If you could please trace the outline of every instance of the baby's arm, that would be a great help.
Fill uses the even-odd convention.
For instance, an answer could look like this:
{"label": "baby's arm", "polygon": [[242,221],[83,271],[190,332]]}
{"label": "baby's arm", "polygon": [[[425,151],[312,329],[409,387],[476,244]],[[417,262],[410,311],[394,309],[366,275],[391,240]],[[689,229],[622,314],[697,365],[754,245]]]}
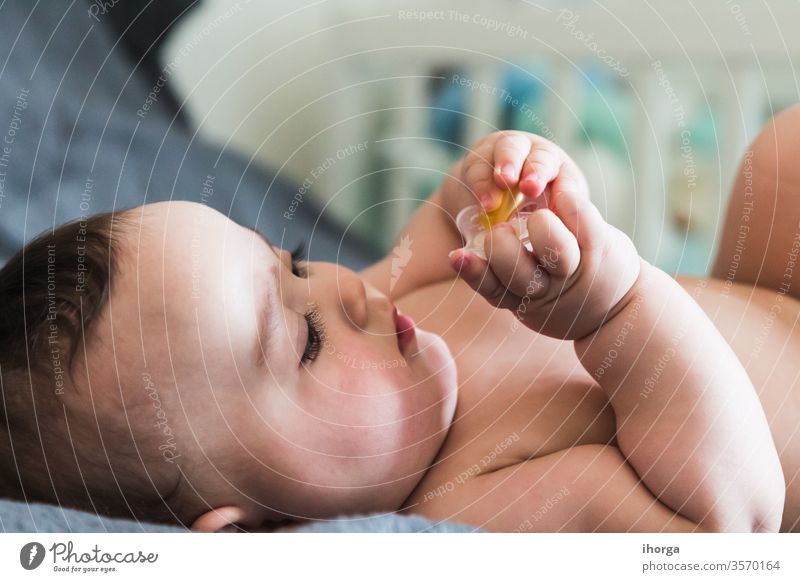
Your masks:
{"label": "baby's arm", "polygon": [[643,261],[639,279],[625,299],[623,308],[591,335],[575,341],[575,349],[584,367],[596,378],[608,396],[617,417],[617,445],[647,488],[672,510],[713,531],[777,531],[781,522],[785,487],[781,468],[766,419],[753,385],[735,354],[694,300],[669,276]]}
{"label": "baby's arm", "polygon": [[[777,530],[780,525],[785,489],[781,467],[760,402],[742,365],[702,310],[672,278],[640,259],[629,238],[606,223],[575,180],[552,180],[549,208],[537,210],[527,219],[533,253],[526,251],[508,225],[495,225],[484,243],[488,262],[465,249],[453,254],[451,265],[467,283],[495,306],[512,310],[523,324],[545,335],[572,340],[583,365],[606,392],[617,417],[617,443],[623,458],[662,505],[704,530],[745,531]],[[565,163],[564,153],[551,144],[534,144],[534,148],[552,151],[535,170],[550,180]],[[595,515],[598,524],[606,517]]]}
{"label": "baby's arm", "polygon": [[462,239],[455,226],[454,220],[442,204],[442,192],[440,188],[422,203],[395,241],[393,247],[385,257],[361,272],[361,276],[394,300],[418,288],[455,277],[449,265],[448,253],[462,246]]}
{"label": "baby's arm", "polygon": [[[617,418],[617,446],[643,485],[663,506],[705,531],[777,531],[781,522],[785,487],[781,468],[761,405],[744,368],[703,311],[671,277],[639,259],[638,277],[618,301],[614,293],[630,268],[619,269],[626,246],[619,241],[596,245],[591,251],[581,246],[580,266],[564,279],[550,274],[542,295],[525,302],[511,290],[522,288],[532,277],[522,248],[499,256],[498,249],[508,250],[512,241],[499,242],[507,231],[495,227],[487,243],[490,269],[481,268],[480,260],[472,256],[460,276],[498,306],[526,305],[523,323],[549,335],[573,339],[580,361],[606,392]],[[608,522],[608,500],[620,498],[619,478],[612,481],[597,481],[598,492],[583,513],[583,524],[590,529]],[[603,233],[600,216],[588,211],[589,202],[570,205],[578,214],[574,221],[581,224],[578,242],[590,232]],[[634,525],[636,529],[661,529],[675,523],[657,512],[644,516]],[[622,498],[644,498],[632,490]],[[569,338],[574,329],[590,330]],[[596,469],[590,464],[586,473],[590,478]],[[617,523],[622,530],[635,524]]]}

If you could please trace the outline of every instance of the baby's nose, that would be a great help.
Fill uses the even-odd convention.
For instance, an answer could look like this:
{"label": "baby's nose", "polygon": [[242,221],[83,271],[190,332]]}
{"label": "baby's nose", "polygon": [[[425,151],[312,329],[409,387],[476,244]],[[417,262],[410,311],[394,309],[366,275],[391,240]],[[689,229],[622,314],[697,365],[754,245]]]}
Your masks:
{"label": "baby's nose", "polygon": [[358,329],[363,330],[366,328],[368,316],[367,303],[367,293],[363,280],[359,276],[351,272],[340,274],[338,289],[343,310],[350,323]]}

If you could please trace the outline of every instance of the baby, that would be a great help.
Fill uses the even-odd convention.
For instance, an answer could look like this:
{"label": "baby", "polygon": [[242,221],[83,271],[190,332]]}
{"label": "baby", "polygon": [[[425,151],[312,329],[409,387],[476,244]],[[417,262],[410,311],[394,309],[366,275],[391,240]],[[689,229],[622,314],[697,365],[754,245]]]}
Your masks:
{"label": "baby", "polygon": [[[199,531],[268,530],[299,521],[378,511],[395,511],[466,523],[491,531],[771,531],[800,529],[800,440],[796,431],[800,410],[796,357],[800,350],[798,285],[786,290],[756,359],[753,338],[763,327],[800,223],[797,164],[777,165],[776,154],[794,159],[800,114],[796,109],[773,122],[752,148],[759,184],[736,187],[714,279],[673,279],[639,258],[629,238],[606,223],[591,202],[583,175],[562,149],[540,137],[515,131],[490,134],[459,162],[399,236],[411,258],[401,270],[389,256],[359,274],[335,264],[306,262],[202,205],[185,202],[159,203],[63,226],[31,243],[0,271],[0,361],[3,396],[0,495],[58,503],[115,515],[181,523]],[[485,240],[485,259],[465,250],[453,217],[476,200],[490,210],[509,186],[548,204],[529,216],[530,252],[506,223],[495,226]],[[754,203],[746,251],[735,246],[743,205]],[[775,215],[795,225],[768,230]],[[738,273],[725,279],[735,248]]]}

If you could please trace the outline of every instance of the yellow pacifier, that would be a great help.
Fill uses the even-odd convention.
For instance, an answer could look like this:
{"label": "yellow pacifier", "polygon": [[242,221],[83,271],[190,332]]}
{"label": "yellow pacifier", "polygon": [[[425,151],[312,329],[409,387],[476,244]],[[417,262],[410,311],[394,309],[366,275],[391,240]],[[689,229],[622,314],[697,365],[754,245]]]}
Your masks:
{"label": "yellow pacifier", "polygon": [[502,199],[498,207],[488,212],[483,211],[480,205],[472,205],[461,210],[456,218],[456,225],[465,242],[464,248],[474,253],[485,260],[484,243],[486,235],[493,226],[504,221],[511,224],[520,240],[528,251],[533,251],[528,238],[527,223],[527,218],[538,206],[534,203],[524,204],[530,200],[516,188],[511,188],[504,191]]}
{"label": "yellow pacifier", "polygon": [[494,209],[487,212],[485,211],[480,214],[479,221],[487,230],[499,223],[508,221],[516,211],[525,201],[526,197],[516,188],[511,188],[504,191],[501,199],[501,203]]}

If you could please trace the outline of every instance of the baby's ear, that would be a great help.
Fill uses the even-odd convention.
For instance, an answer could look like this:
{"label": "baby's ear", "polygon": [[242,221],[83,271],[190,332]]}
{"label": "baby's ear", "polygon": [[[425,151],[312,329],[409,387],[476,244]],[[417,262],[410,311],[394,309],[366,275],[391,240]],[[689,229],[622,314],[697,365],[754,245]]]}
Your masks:
{"label": "baby's ear", "polygon": [[191,526],[191,530],[196,532],[211,533],[215,532],[220,533],[241,531],[235,525],[244,521],[247,516],[244,510],[237,506],[224,506],[208,511],[196,519]]}

